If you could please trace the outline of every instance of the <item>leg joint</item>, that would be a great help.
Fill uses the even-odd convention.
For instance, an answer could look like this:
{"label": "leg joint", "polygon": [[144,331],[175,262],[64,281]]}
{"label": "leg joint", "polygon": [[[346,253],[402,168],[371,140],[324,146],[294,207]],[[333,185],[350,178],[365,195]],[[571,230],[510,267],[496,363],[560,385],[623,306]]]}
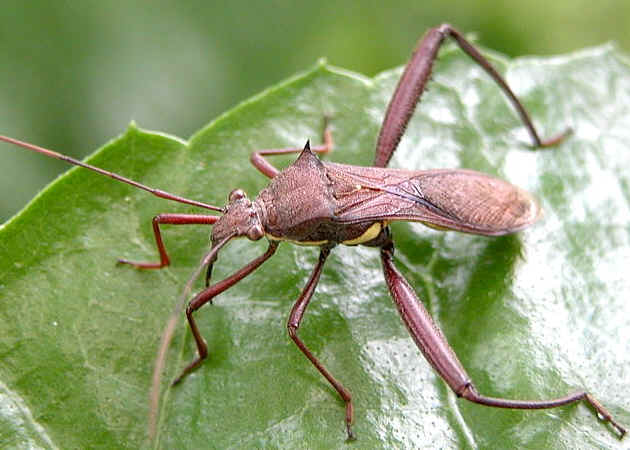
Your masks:
{"label": "leg joint", "polygon": [[297,337],[298,324],[290,322],[288,322],[287,325],[287,330],[289,335],[292,339],[296,339]]}
{"label": "leg joint", "polygon": [[476,398],[478,395],[471,381],[467,381],[459,387],[455,392],[456,396],[459,398],[463,397],[469,400],[472,398]]}
{"label": "leg joint", "polygon": [[438,31],[443,34],[445,35],[449,35],[452,33],[453,29],[452,25],[451,25],[448,23],[443,23],[437,27]]}

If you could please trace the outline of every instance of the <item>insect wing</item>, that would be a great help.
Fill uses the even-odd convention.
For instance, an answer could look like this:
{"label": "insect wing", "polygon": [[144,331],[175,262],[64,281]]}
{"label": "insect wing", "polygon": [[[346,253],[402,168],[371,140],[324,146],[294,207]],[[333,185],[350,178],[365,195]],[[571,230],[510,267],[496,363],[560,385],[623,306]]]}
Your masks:
{"label": "insect wing", "polygon": [[348,223],[357,223],[369,221],[417,221],[433,227],[484,235],[501,235],[517,231],[535,222],[540,214],[540,207],[529,193],[503,180],[473,170],[455,169],[417,171],[355,166],[327,163],[326,167],[337,204],[335,212],[338,221]]}

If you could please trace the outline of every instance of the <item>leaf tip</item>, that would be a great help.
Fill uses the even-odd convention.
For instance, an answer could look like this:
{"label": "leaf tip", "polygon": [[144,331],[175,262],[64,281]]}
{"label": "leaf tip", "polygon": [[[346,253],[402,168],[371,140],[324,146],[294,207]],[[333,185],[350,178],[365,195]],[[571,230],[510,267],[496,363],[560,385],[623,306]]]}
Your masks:
{"label": "leaf tip", "polygon": [[127,127],[127,132],[135,132],[139,130],[137,123],[132,119],[129,123]]}
{"label": "leaf tip", "polygon": [[321,57],[317,60],[316,64],[316,68],[325,68],[328,64],[327,58],[325,57]]}

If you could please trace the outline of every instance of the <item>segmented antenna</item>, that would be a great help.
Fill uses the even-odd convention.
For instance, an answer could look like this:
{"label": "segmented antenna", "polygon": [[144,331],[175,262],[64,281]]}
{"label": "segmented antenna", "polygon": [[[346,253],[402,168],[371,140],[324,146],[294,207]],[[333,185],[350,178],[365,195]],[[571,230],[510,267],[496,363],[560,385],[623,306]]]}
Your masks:
{"label": "segmented antenna", "polygon": [[0,140],[8,143],[13,144],[32,151],[78,166],[91,170],[100,174],[114,179],[146,191],[158,197],[215,211],[223,212],[223,208],[218,207],[194,200],[187,199],[183,197],[158,189],[152,188],[130,179],[122,176],[80,161],[70,157],[39,146],[1,135]]}

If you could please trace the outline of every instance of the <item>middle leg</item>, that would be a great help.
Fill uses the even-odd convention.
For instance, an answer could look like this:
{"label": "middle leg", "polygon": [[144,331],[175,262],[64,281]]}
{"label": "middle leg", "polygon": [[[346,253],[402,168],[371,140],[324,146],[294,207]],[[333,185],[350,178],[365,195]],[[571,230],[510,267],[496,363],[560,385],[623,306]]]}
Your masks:
{"label": "middle leg", "polygon": [[[261,172],[270,178],[274,178],[280,171],[270,163],[264,156],[269,156],[301,152],[304,148],[284,148],[282,149],[266,149],[253,152],[250,157],[250,162]],[[325,115],[325,119],[323,135],[323,145],[320,145],[311,147],[311,151],[318,153],[327,153],[332,150],[334,145],[331,132],[328,123],[328,119]]]}
{"label": "middle leg", "polygon": [[318,262],[311,275],[306,285],[293,307],[287,324],[288,334],[302,352],[328,381],[338,393],[346,405],[346,427],[349,440],[353,440],[354,436],[351,427],[353,419],[353,406],[350,392],[338,381],[335,378],[311,352],[299,337],[297,333],[307,307],[313,294],[320,277],[323,266],[330,252],[330,247],[322,247]]}

